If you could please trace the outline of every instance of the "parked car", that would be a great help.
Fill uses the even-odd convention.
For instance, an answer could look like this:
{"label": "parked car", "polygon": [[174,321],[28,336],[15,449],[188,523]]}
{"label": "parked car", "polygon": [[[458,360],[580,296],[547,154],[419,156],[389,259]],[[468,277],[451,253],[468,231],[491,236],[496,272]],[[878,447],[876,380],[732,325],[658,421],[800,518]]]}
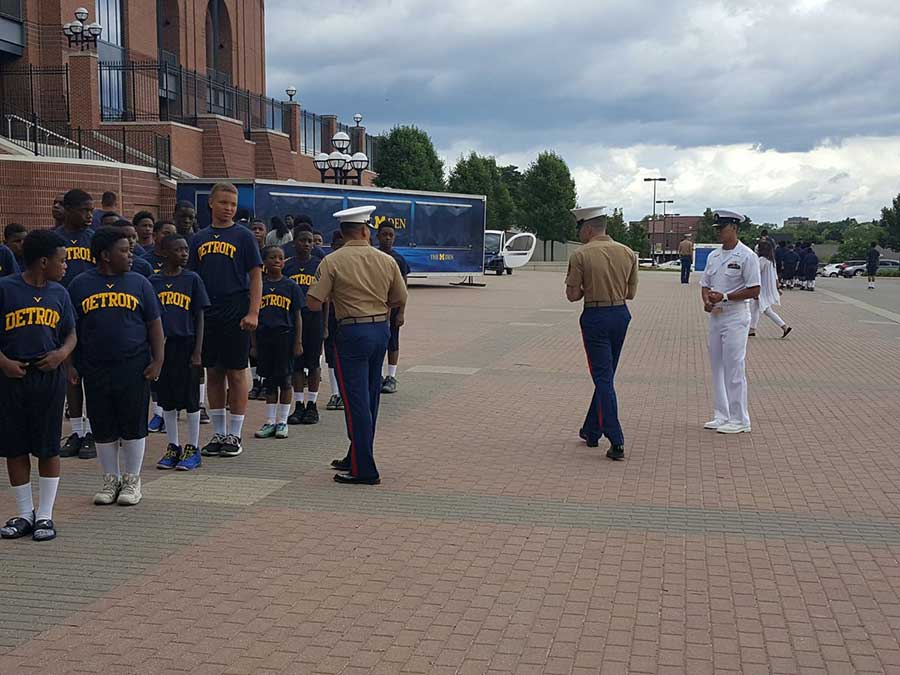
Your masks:
{"label": "parked car", "polygon": [[[865,261],[852,261],[859,264],[849,265],[842,271],[843,276],[850,278],[864,275],[866,272],[866,265]],[[887,259],[883,259],[879,261],[879,270],[896,270],[900,269],[900,261]]]}
{"label": "parked car", "polygon": [[[865,271],[865,267],[866,263],[865,260],[852,260],[839,264],[841,265],[840,276],[849,278],[857,275],[856,270],[860,270]],[[863,272],[859,272],[860,275]]]}
{"label": "parked car", "polygon": [[845,263],[832,263],[827,265],[820,271],[821,276],[834,278],[839,277]]}

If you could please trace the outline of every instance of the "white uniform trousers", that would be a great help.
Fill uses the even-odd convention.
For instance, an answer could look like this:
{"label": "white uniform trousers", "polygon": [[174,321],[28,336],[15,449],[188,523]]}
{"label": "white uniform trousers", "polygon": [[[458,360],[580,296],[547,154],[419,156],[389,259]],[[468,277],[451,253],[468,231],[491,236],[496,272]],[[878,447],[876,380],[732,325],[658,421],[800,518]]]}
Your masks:
{"label": "white uniform trousers", "polygon": [[741,307],[731,307],[710,315],[708,345],[711,365],[714,402],[714,420],[721,422],[727,422],[744,425],[751,424],[748,409],[747,382],[745,372],[745,357],[751,316],[749,307],[745,304]]}

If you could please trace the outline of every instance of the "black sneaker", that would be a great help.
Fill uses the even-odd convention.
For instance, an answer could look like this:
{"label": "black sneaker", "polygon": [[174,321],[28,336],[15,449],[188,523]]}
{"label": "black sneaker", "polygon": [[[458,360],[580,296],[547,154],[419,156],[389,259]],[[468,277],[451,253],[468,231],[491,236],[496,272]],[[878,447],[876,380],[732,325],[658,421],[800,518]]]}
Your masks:
{"label": "black sneaker", "polygon": [[624,459],[624,446],[615,446],[611,445],[606,454],[606,456],[612,460],[617,461]]}
{"label": "black sneaker", "polygon": [[221,447],[225,440],[225,436],[215,433],[210,440],[201,450],[201,454],[204,456],[220,456],[221,452]]}
{"label": "black sneaker", "polygon": [[223,441],[220,447],[220,457],[235,457],[240,455],[243,452],[240,438],[232,434],[228,434]]}
{"label": "black sneaker", "polygon": [[295,406],[295,409],[291,415],[289,416],[287,421],[289,425],[296,425],[306,423],[303,420],[305,412],[305,409],[302,403],[298,401]]}
{"label": "black sneaker", "polygon": [[82,440],[82,444],[78,454],[79,459],[92,459],[97,457],[96,446],[92,433],[87,433]]}
{"label": "black sneaker", "polygon": [[200,411],[200,424],[210,424],[210,418],[207,412],[206,408],[201,406]]}
{"label": "black sneaker", "polygon": [[311,401],[307,403],[306,408],[302,415],[301,424],[308,425],[316,424],[320,421],[318,410],[315,402]]}
{"label": "black sneaker", "polygon": [[69,457],[74,457],[78,455],[83,443],[83,439],[73,432],[65,441],[60,450],[59,456],[64,458]]}

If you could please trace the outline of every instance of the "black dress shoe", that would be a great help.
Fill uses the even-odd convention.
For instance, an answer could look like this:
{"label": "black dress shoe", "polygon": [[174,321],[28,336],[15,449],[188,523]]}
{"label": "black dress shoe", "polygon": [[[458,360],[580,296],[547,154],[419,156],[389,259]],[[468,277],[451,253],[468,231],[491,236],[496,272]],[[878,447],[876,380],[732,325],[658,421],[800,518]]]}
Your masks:
{"label": "black dress shoe", "polygon": [[345,458],[332,460],[330,465],[332,469],[343,471],[349,471],[351,467],[350,466],[350,461]]}
{"label": "black dress shoe", "polygon": [[335,482],[343,484],[356,484],[375,485],[380,484],[380,478],[377,477],[373,478],[362,478],[353,476],[349,474],[335,474],[333,478]]}
{"label": "black dress shoe", "polygon": [[606,454],[606,456],[612,460],[617,461],[624,459],[624,446],[617,446],[611,445]]}
{"label": "black dress shoe", "polygon": [[579,432],[579,437],[586,442],[587,447],[598,447],[599,443],[599,439],[590,439],[584,429],[580,429]]}

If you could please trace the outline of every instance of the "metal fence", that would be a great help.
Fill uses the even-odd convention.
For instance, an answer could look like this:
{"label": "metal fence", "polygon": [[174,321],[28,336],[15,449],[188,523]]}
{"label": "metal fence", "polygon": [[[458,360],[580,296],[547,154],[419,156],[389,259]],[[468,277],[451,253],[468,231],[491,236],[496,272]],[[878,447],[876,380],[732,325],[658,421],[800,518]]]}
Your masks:
{"label": "metal fence", "polygon": [[322,152],[322,121],[321,116],[306,110],[301,110],[301,152],[310,155],[315,155]]}
{"label": "metal fence", "polygon": [[36,67],[32,65],[27,67],[16,67],[0,71],[0,110],[5,114],[14,114],[29,118],[34,115],[47,122],[69,123],[68,66],[50,67]]}
{"label": "metal fence", "polygon": [[243,122],[245,136],[249,138],[251,129],[269,129],[284,131],[286,127],[285,108],[282,102],[234,87],[216,77],[205,76],[177,65],[152,61],[148,62],[101,62],[100,67],[101,91],[101,114],[103,121],[172,121],[196,126],[198,114],[217,114]]}
{"label": "metal fence", "polygon": [[369,169],[373,171],[375,166],[379,145],[381,138],[380,136],[374,136],[367,134],[365,136],[365,153],[369,159]]}

